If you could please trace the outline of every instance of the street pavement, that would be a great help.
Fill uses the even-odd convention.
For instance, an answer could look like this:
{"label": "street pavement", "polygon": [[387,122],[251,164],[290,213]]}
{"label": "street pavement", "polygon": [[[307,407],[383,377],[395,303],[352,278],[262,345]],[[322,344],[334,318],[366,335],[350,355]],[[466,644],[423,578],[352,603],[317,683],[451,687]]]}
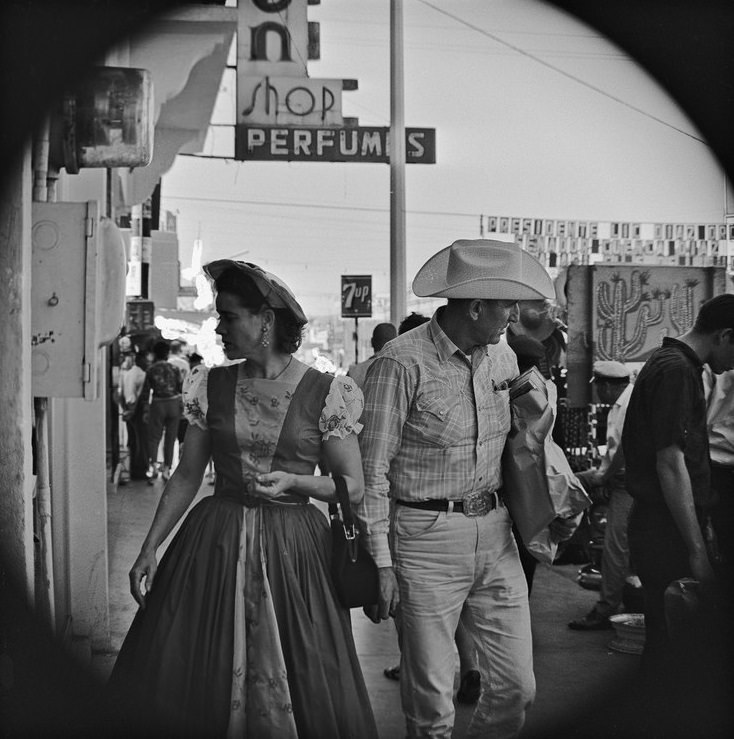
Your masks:
{"label": "street pavement", "polygon": [[[629,736],[629,716],[621,716],[616,691],[631,683],[639,664],[639,656],[612,651],[608,646],[614,635],[612,631],[581,632],[569,630],[566,622],[587,612],[596,601],[599,593],[581,588],[574,580],[580,565],[549,566],[538,564],[530,601],[531,605],[537,696],[521,735],[522,739],[557,736]],[[139,550],[153,516],[163,483],[159,480],[152,486],[143,481],[133,481],[108,491],[109,583],[111,646],[110,652],[93,655],[93,670],[100,678],[106,678],[136,610],[136,605],[129,593],[127,573]],[[394,625],[390,621],[375,625],[357,608],[352,613],[355,642],[376,718],[381,739],[401,739],[404,735],[404,723],[401,709],[398,683],[385,679],[383,669],[398,662],[399,656]],[[473,708],[458,704],[453,739],[464,738]],[[201,497],[212,493],[213,488],[205,479],[194,503]],[[623,720],[628,723],[620,724],[618,734],[613,723]]]}

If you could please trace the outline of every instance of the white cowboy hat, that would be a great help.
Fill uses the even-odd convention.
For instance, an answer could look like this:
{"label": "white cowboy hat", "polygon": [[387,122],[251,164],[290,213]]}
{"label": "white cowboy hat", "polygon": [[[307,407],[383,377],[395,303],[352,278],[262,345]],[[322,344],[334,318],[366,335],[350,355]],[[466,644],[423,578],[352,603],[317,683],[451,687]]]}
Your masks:
{"label": "white cowboy hat", "polygon": [[552,280],[540,262],[514,243],[480,239],[476,240],[458,240],[429,259],[421,268],[414,279],[412,287],[414,293],[420,297],[432,297],[513,300],[529,300],[553,298],[555,294]]}

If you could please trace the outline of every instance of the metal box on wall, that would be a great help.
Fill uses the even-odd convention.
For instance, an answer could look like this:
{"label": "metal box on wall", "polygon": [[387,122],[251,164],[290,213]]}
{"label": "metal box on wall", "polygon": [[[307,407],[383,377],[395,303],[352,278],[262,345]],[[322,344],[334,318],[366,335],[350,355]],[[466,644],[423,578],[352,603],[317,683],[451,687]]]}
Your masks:
{"label": "metal box on wall", "polygon": [[152,160],[154,135],[152,75],[147,70],[130,68],[100,67],[94,69],[64,98],[63,105],[61,140],[62,155],[56,157],[69,173],[77,173],[81,167],[132,167],[147,166]]}
{"label": "metal box on wall", "polygon": [[123,241],[116,226],[106,218],[100,218],[98,202],[92,201],[80,203],[33,203],[31,317],[32,365],[32,392],[36,397],[81,397],[94,400],[97,390],[97,352],[99,347],[115,338],[124,324],[124,297],[125,259]]}

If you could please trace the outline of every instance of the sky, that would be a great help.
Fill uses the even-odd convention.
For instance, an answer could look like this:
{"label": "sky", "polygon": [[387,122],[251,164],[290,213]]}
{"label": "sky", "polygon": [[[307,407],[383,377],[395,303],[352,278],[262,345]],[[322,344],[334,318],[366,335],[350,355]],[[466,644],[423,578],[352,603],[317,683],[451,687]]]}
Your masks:
{"label": "sky", "polygon": [[[480,216],[647,222],[724,222],[725,182],[723,171],[687,116],[637,63],[591,28],[537,0],[404,0],[405,126],[436,128],[437,164],[406,167],[406,270],[409,282],[426,259],[458,238],[480,238]],[[162,180],[162,207],[177,214],[181,261],[186,266],[196,237],[203,241],[203,260],[230,257],[256,262],[287,281],[310,317],[340,314],[340,275],[369,273],[373,278],[375,319],[389,318],[390,174],[387,164],[249,162],[180,156]],[[320,22],[321,60],[308,63],[309,77],[357,79],[360,89],[343,93],[343,114],[359,118],[359,125],[390,126],[389,0],[325,0],[309,9],[309,20]],[[203,153],[212,156],[232,154],[235,72],[225,74],[213,129]],[[413,300],[408,307],[420,311],[421,302]]]}

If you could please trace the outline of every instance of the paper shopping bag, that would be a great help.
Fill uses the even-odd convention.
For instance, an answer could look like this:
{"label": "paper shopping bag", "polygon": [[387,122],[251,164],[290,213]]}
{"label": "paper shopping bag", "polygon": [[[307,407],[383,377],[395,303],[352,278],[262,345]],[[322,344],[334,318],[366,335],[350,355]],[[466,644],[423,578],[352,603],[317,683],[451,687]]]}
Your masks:
{"label": "paper shopping bag", "polygon": [[551,535],[548,526],[557,517],[580,520],[580,515],[591,502],[580,483],[573,473],[564,452],[552,439],[551,433],[555,417],[553,405],[549,400],[547,387],[539,371],[533,368],[516,379],[510,387],[512,414],[511,428],[503,453],[503,497],[513,520],[527,549],[539,560],[551,563],[555,557],[558,544]]}

